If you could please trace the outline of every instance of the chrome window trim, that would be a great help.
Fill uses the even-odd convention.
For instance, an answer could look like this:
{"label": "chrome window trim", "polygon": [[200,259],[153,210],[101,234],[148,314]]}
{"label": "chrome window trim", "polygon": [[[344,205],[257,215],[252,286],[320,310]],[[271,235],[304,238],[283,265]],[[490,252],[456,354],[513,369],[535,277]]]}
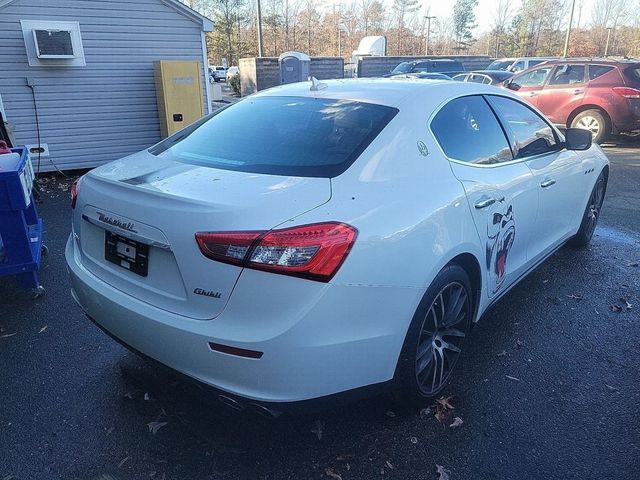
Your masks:
{"label": "chrome window trim", "polygon": [[[449,157],[444,151],[432,129],[432,122],[441,109],[449,103],[460,98],[475,96],[495,96],[507,98],[520,103],[531,110],[539,116],[541,115],[529,105],[520,100],[509,95],[505,95],[500,93],[485,92],[483,93],[473,93],[460,95],[446,99],[433,111],[428,119],[427,124],[428,131],[438,149],[445,159],[456,164],[478,168],[495,168],[512,165],[537,159],[554,153],[558,153],[564,150],[564,147],[557,150],[531,156],[519,158],[515,158],[510,161],[501,162],[493,164],[483,164],[473,163]],[[559,144],[564,144],[564,137],[556,127],[545,119],[541,117],[550,127],[558,139]],[[496,121],[502,126],[500,120],[488,103],[488,107],[496,117]],[[505,139],[510,147],[509,139],[505,135]]]}

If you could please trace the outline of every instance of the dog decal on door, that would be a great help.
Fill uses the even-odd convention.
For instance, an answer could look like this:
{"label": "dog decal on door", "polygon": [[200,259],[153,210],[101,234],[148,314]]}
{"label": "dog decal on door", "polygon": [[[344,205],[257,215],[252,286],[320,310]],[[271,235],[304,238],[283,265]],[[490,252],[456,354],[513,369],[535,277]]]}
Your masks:
{"label": "dog decal on door", "polygon": [[[502,286],[504,282],[508,266],[508,255],[514,241],[516,232],[512,206],[510,204],[505,212],[501,212],[496,209],[489,217],[487,227],[486,260],[486,266],[488,271],[489,291],[491,296],[498,292]],[[498,208],[503,205],[497,204]]]}

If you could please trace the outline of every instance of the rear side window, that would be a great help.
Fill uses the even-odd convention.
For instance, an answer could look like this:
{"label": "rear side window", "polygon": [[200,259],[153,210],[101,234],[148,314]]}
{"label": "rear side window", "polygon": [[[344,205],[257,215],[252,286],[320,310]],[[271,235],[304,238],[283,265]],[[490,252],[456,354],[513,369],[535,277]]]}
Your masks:
{"label": "rear side window", "polygon": [[436,115],[431,122],[431,129],[436,139],[447,156],[452,159],[475,164],[494,164],[512,160],[512,153],[502,129],[491,109],[481,96],[468,96],[455,99],[446,104]]}
{"label": "rear side window", "polygon": [[520,76],[513,79],[512,84],[517,85],[521,87],[539,87],[543,85],[548,75],[553,67],[549,66],[547,67],[541,67],[526,73],[524,73]]}
{"label": "rear side window", "polygon": [[556,137],[552,128],[547,122],[531,109],[519,102],[509,98],[498,96],[490,96],[490,101],[503,121],[513,135],[516,148],[516,158],[522,158],[546,153],[557,150],[559,147]]}
{"label": "rear side window", "polygon": [[360,102],[300,97],[259,97],[241,101],[215,114],[195,128],[179,132],[149,150],[152,154],[172,160],[223,169],[288,176],[333,177],[345,171],[397,113],[397,108]]}
{"label": "rear side window", "polygon": [[585,65],[561,65],[556,68],[550,78],[548,85],[553,86],[570,85],[584,83],[585,79]]}
{"label": "rear side window", "polygon": [[589,68],[589,80],[593,80],[609,72],[614,68],[613,66],[605,65],[589,65],[588,70]]}

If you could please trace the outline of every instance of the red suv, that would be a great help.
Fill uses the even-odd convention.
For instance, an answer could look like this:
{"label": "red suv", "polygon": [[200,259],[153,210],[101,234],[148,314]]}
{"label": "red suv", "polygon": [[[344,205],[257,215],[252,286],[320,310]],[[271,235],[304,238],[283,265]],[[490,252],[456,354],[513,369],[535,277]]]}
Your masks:
{"label": "red suv", "polygon": [[592,132],[594,142],[600,143],[606,139],[609,134],[629,133],[640,129],[640,62],[628,60],[567,59],[542,64],[518,74],[504,82],[503,86],[515,91],[539,109],[554,123],[562,127],[575,127],[587,129]]}

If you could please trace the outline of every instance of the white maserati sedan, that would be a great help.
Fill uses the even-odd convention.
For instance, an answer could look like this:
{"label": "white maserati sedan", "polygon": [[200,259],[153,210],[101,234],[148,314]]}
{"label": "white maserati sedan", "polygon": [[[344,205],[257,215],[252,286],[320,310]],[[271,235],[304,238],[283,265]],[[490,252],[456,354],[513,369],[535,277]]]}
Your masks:
{"label": "white maserati sedan", "polygon": [[250,408],[274,414],[313,399],[353,398],[390,387],[410,404],[422,404],[445,389],[472,325],[493,304],[565,242],[581,247],[590,241],[597,223],[607,184],[610,163],[586,130],[568,129],[563,135],[536,110],[509,91],[473,83],[412,79],[359,79],[291,84],[263,91],[210,115],[149,149],[92,170],[73,186],[73,228],[65,250],[75,300],[97,325],[130,348],[212,387],[222,401],[239,409]]}

